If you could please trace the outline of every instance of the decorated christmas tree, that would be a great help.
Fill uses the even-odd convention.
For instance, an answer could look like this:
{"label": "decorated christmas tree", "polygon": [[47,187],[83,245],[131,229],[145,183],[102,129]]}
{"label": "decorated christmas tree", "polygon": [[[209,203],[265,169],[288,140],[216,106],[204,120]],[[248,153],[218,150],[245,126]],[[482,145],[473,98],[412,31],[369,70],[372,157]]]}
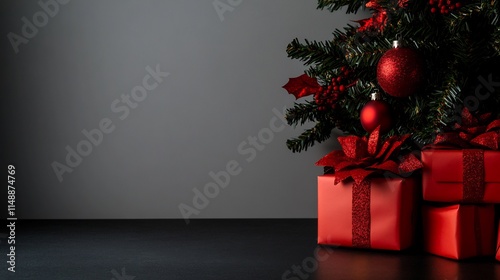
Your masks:
{"label": "decorated christmas tree", "polygon": [[289,44],[287,50],[289,57],[303,61],[309,68],[299,77],[290,79],[284,88],[299,100],[288,111],[286,116],[290,125],[302,125],[312,121],[315,126],[306,130],[298,137],[287,141],[287,146],[294,152],[300,152],[331,137],[333,128],[337,128],[350,135],[365,136],[379,126],[383,137],[410,134],[412,145],[420,147],[433,141],[437,133],[447,129],[461,120],[462,109],[466,108],[474,115],[492,111],[497,118],[500,106],[500,82],[498,65],[500,65],[500,5],[498,0],[377,0],[368,1],[353,0],[318,0],[318,8],[334,12],[346,6],[347,13],[355,13],[364,8],[371,9],[372,17],[350,24],[342,30],[334,30],[332,40],[322,42],[296,39]]}
{"label": "decorated christmas tree", "polygon": [[320,42],[294,39],[286,49],[291,58],[302,60],[309,67],[303,75],[290,79],[284,88],[300,100],[286,112],[289,125],[315,124],[297,138],[288,140],[287,145],[294,152],[300,152],[331,137],[334,127],[349,135],[337,138],[342,149],[332,151],[315,164],[325,167],[325,174],[318,176],[318,243],[324,245],[391,250],[401,250],[411,247],[417,235],[415,220],[421,212],[423,251],[447,258],[456,259],[493,255],[495,251],[494,239],[497,235],[497,260],[500,260],[500,228],[494,217],[494,204],[500,204],[500,177],[497,172],[500,161],[500,95],[496,91],[500,89],[500,3],[496,0],[374,0],[368,1],[318,0],[318,8],[334,11],[346,6],[347,13],[355,13],[362,8],[371,9],[372,16],[335,31],[330,41]]}

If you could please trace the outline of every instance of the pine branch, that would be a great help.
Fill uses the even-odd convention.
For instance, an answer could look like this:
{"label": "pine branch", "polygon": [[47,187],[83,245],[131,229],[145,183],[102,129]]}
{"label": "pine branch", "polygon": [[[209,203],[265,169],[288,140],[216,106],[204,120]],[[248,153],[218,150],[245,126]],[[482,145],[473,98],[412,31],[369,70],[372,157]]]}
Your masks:
{"label": "pine branch", "polygon": [[[367,133],[362,129],[359,119],[360,110],[369,99],[370,93],[377,87],[376,68],[381,56],[390,48],[393,40],[401,38],[407,47],[417,50],[424,61],[425,69],[425,81],[416,94],[406,98],[395,98],[383,93],[382,100],[388,103],[393,112],[394,126],[386,135],[398,135],[410,133],[415,141],[423,145],[432,141],[437,131],[451,123],[456,115],[455,108],[462,105],[464,99],[473,93],[478,84],[477,76],[494,74],[494,81],[500,81],[498,66],[500,62],[500,0],[480,0],[468,1],[465,6],[448,14],[431,13],[428,1],[409,1],[407,8],[400,8],[398,0],[377,0],[376,3],[384,9],[387,15],[387,21],[383,28],[360,31],[357,26],[349,25],[342,30],[334,30],[332,40],[321,42],[305,40],[303,44],[296,39],[289,44],[287,51],[289,57],[303,61],[308,68],[306,72],[309,76],[317,78],[323,86],[329,86],[341,67],[345,66],[354,73],[357,83],[338,97],[336,110],[319,111],[313,102],[298,104],[288,112],[288,120],[291,125],[302,125],[308,122],[315,122],[316,126],[303,132],[300,136],[287,142],[288,147],[295,152],[305,150],[316,143],[329,139],[332,128],[338,128],[347,133],[360,136]],[[328,0],[318,0],[318,8],[333,11],[346,7],[347,13],[354,13],[365,6],[368,1]],[[486,112],[495,111],[500,105],[500,93],[494,92],[486,102],[482,102],[478,109]]]}
{"label": "pine branch", "polygon": [[500,28],[496,28],[496,29],[492,35],[491,46],[496,53],[493,55],[498,56],[500,56]]}
{"label": "pine branch", "polygon": [[370,100],[370,94],[374,91],[373,83],[358,80],[358,82],[352,87],[348,89],[348,93],[339,103],[340,109],[332,112],[335,126],[339,129],[350,134],[358,135],[362,135],[366,133],[362,127],[359,118],[360,109]]}
{"label": "pine branch", "polygon": [[453,111],[456,105],[460,100],[460,94],[462,90],[461,85],[454,80],[454,77],[450,77],[449,80],[443,89],[437,90],[431,94],[433,100],[429,104],[432,109],[433,107],[433,114],[430,116],[433,120],[432,127],[437,128],[443,127],[447,126],[448,122],[451,117],[450,115]]}
{"label": "pine branch", "polygon": [[304,61],[305,65],[317,64],[342,65],[343,55],[342,50],[331,41],[322,42],[312,41],[305,40],[304,44],[300,43],[298,39],[294,39],[287,47],[287,53],[289,58],[295,59],[299,59],[300,61]]}
{"label": "pine branch", "polygon": [[287,110],[286,117],[288,124],[293,126],[302,125],[307,122],[312,122],[318,119],[317,107],[315,103],[310,101],[306,101],[305,103],[295,103],[293,108],[290,108]]}
{"label": "pine branch", "polygon": [[318,122],[314,127],[306,130],[297,138],[287,140],[286,145],[292,152],[296,152],[307,151],[308,148],[313,146],[316,142],[320,143],[330,138],[333,127],[330,123]]}
{"label": "pine branch", "polygon": [[391,44],[388,40],[381,40],[379,41],[375,41],[358,44],[346,44],[345,48],[346,58],[347,63],[353,67],[359,66],[368,67],[375,67],[377,64],[380,58],[386,50],[390,48]]}
{"label": "pine branch", "polygon": [[346,12],[349,13],[357,13],[357,12],[360,8],[365,6],[365,4],[369,1],[355,0],[318,0],[318,3],[317,8],[320,9],[325,9],[325,8],[332,12],[340,9],[345,6],[347,6],[347,8]]}

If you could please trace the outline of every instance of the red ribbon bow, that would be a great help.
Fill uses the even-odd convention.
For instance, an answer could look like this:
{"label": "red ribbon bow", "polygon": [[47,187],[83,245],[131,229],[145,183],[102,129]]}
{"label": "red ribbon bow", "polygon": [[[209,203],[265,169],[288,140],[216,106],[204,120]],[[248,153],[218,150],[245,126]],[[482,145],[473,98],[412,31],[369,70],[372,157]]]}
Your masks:
{"label": "red ribbon bow", "polygon": [[455,146],[466,149],[467,148],[477,148],[495,150],[500,150],[500,118],[489,122],[487,120],[491,120],[492,114],[490,113],[483,114],[478,117],[474,117],[467,108],[464,108],[462,112],[462,119],[460,123],[455,124],[454,131],[442,133],[437,136],[434,142],[434,145]]}
{"label": "red ribbon bow", "polygon": [[328,166],[333,167],[335,174],[335,184],[352,177],[357,185],[366,179],[366,177],[374,173],[382,173],[388,171],[399,175],[417,170],[422,167],[422,163],[413,154],[409,153],[403,156],[399,156],[401,146],[409,137],[409,135],[399,136],[393,136],[386,139],[382,144],[380,138],[380,126],[370,134],[369,138],[365,137],[352,136],[340,137],[338,139],[343,150],[335,150],[325,156],[315,164],[319,166]]}

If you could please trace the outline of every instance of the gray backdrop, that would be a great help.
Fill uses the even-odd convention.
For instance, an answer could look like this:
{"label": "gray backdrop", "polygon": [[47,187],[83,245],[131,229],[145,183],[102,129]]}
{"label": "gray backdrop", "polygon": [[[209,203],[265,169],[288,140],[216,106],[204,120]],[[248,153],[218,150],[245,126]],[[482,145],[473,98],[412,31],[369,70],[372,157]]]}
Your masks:
{"label": "gray backdrop", "polygon": [[[256,0],[84,1],[41,0],[44,7],[36,1],[0,1],[1,56],[3,100],[2,105],[2,169],[6,171],[8,163],[16,166],[16,195],[17,217],[34,219],[45,218],[63,219],[78,218],[182,218],[178,205],[194,213],[190,218],[316,218],[316,176],[322,174],[322,168],[314,166],[315,161],[335,147],[333,140],[301,154],[292,154],[285,146],[285,139],[299,134],[302,129],[284,128],[277,112],[293,104],[294,98],[281,88],[289,78],[300,75],[305,68],[302,63],[287,59],[285,47],[294,37],[321,40],[329,39],[333,30],[360,16],[316,10],[316,1],[288,0]],[[205,185],[209,197],[196,199],[196,189],[203,193]],[[2,209],[6,209],[6,188],[2,188]],[[98,145],[92,144],[81,130],[87,130]],[[217,180],[209,172],[217,173],[224,188],[216,187]],[[220,171],[230,168],[229,181]],[[165,74],[150,77],[157,69]],[[61,182],[54,170],[54,163],[61,176]],[[83,154],[80,159],[69,151]]]}

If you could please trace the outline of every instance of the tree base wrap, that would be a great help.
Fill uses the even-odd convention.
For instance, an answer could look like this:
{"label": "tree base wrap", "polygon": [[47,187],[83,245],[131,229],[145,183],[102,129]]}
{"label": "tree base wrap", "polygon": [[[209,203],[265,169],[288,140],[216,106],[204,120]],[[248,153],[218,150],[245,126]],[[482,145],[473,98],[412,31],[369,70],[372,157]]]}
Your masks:
{"label": "tree base wrap", "polygon": [[351,180],[334,184],[335,174],[318,176],[318,244],[349,247],[395,250],[401,250],[409,247],[413,244],[414,238],[418,191],[417,179],[411,178],[371,178],[366,185],[361,184],[357,185]]}
{"label": "tree base wrap", "polygon": [[423,206],[423,214],[424,250],[432,254],[452,259],[462,259],[479,256],[491,256],[495,254],[494,205],[474,205],[456,204],[442,207],[428,206]]}
{"label": "tree base wrap", "polygon": [[499,170],[500,162],[500,151],[486,151],[474,149],[470,150],[450,150],[431,149],[422,151],[423,175],[423,199],[427,201],[462,203],[500,203],[500,174]]}

